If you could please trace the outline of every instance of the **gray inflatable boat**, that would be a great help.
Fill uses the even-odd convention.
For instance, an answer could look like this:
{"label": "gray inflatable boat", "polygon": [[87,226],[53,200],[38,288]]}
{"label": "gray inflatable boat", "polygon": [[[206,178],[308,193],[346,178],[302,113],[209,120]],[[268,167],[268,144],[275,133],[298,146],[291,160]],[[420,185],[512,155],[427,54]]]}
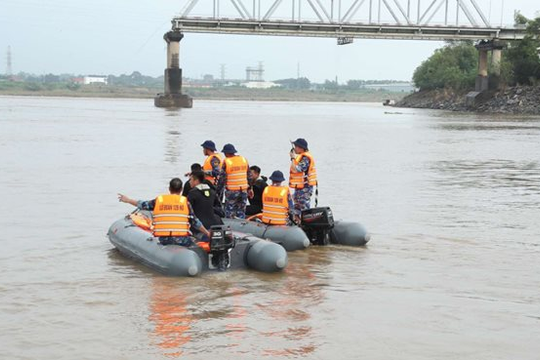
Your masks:
{"label": "gray inflatable boat", "polygon": [[258,238],[252,235],[229,230],[225,227],[212,228],[212,240],[206,249],[197,245],[189,247],[174,245],[163,245],[148,231],[136,225],[129,215],[112,224],[107,234],[111,242],[122,254],[166,275],[175,276],[196,276],[208,270],[221,270],[243,268],[249,268],[264,272],[275,272],[283,270],[288,265],[288,258],[285,250],[280,246],[272,242]]}
{"label": "gray inflatable boat", "polygon": [[307,248],[310,244],[317,245],[326,245],[330,243],[334,244],[352,246],[365,246],[369,241],[371,236],[361,224],[355,222],[345,221],[334,221],[331,209],[327,207],[308,209],[302,213],[302,226],[272,226],[260,222],[235,219],[223,219],[224,223],[232,228],[232,230],[250,233],[257,237],[271,240],[281,245],[288,251],[292,251]]}
{"label": "gray inflatable boat", "polygon": [[236,219],[225,219],[224,217],[223,221],[225,225],[230,226],[232,230],[251,234],[259,238],[272,240],[272,241],[281,245],[288,251],[292,251],[305,249],[310,245],[310,241],[304,231],[299,226],[273,226],[265,224],[261,222]]}

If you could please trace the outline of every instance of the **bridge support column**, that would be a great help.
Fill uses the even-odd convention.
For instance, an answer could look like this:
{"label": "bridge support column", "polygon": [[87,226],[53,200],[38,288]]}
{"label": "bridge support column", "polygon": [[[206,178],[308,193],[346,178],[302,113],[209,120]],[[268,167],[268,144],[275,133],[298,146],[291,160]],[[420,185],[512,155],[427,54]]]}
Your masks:
{"label": "bridge support column", "polygon": [[167,43],[167,67],[164,73],[164,93],[157,95],[154,100],[155,107],[172,108],[191,108],[193,102],[192,98],[181,93],[182,85],[182,70],[179,63],[180,51],[180,42],[184,35],[179,31],[169,31],[164,35],[164,39]]}
{"label": "bridge support column", "polygon": [[489,82],[489,87],[495,89],[499,88],[501,84],[501,65],[503,45],[499,44],[495,44],[492,51],[491,62],[491,68]]}
{"label": "bridge support column", "polygon": [[[500,84],[501,66],[502,51],[505,46],[498,40],[492,40],[490,41],[481,41],[475,46],[479,52],[478,71],[475,86],[475,91],[472,91],[467,94],[466,99],[467,104],[472,107],[486,98],[490,96],[486,91],[491,88],[494,89],[498,88]],[[491,69],[489,69],[488,56],[491,51]]]}
{"label": "bridge support column", "polygon": [[492,74],[496,76],[500,76],[501,74],[501,65],[502,53],[502,49],[496,48],[492,50]]}
{"label": "bridge support column", "polygon": [[479,49],[478,73],[475,86],[475,91],[480,92],[484,92],[482,91],[488,90],[489,86],[488,71],[488,51],[484,49]]}
{"label": "bridge support column", "polygon": [[[478,75],[476,81],[475,92],[482,92],[491,88],[498,88],[501,72],[501,65],[502,51],[504,46],[499,40],[492,40],[490,41],[482,41],[476,45],[479,53]],[[488,75],[489,64],[488,61],[488,55],[491,51],[491,68]]]}

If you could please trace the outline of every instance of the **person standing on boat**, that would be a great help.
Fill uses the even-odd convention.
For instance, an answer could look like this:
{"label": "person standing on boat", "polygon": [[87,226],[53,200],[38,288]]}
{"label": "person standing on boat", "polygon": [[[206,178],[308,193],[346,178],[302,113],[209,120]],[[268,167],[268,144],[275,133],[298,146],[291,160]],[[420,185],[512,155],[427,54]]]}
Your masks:
{"label": "person standing on boat", "polygon": [[290,225],[290,212],[292,212],[294,208],[294,204],[288,187],[281,184],[285,179],[283,174],[280,170],[275,170],[270,177],[272,184],[266,187],[263,192],[262,200],[263,204],[262,215],[262,222],[271,225]]}
{"label": "person standing on boat", "polygon": [[293,198],[294,203],[295,217],[296,221],[299,221],[302,211],[310,208],[314,187],[317,185],[317,176],[314,158],[309,151],[307,140],[300,138],[292,143],[294,146],[290,153],[291,164],[290,169],[289,187],[295,190]]}
{"label": "person standing on boat", "polygon": [[159,238],[161,245],[171,245],[190,246],[194,244],[192,234],[189,228],[193,227],[210,238],[210,233],[196,216],[187,198],[181,195],[183,182],[178,178],[173,178],[169,184],[169,194],[159,195],[156,199],[145,201],[132,199],[122,194],[118,194],[119,201],[130,204],[141,210],[153,211],[153,236]]}
{"label": "person standing on boat", "polygon": [[196,171],[191,173],[189,182],[191,186],[191,190],[189,192],[187,197],[196,217],[201,221],[205,228],[209,229],[215,225],[222,225],[223,223],[220,217],[216,215],[216,210],[221,212],[221,204],[217,198],[215,190],[205,183],[205,174],[201,171]]}
{"label": "person standing on boat", "polygon": [[205,173],[207,180],[216,185],[216,179],[220,173],[223,160],[220,154],[216,152],[217,150],[214,142],[210,140],[206,140],[201,146],[203,147],[203,152],[206,157],[202,168]]}
{"label": "person standing on boat", "polygon": [[222,165],[221,172],[218,179],[217,193],[220,195],[225,188],[225,218],[237,218],[244,219],[247,204],[248,192],[251,194],[249,165],[247,159],[242,156],[236,154],[237,152],[233,144],[226,144],[221,151],[226,155]]}
{"label": "person standing on boat", "polygon": [[260,167],[256,166],[250,166],[251,183],[251,187],[253,191],[249,197],[249,204],[246,209],[246,216],[249,216],[261,213],[263,204],[262,197],[264,189],[268,186],[266,177],[260,175],[261,171]]}

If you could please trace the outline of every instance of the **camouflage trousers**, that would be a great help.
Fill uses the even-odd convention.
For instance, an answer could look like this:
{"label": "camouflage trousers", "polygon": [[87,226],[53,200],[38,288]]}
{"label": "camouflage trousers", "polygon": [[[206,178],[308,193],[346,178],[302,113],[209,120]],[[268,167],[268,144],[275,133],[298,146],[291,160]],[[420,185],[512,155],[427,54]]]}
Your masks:
{"label": "camouflage trousers", "polygon": [[179,237],[159,237],[159,240],[162,245],[176,245],[188,247],[194,245],[194,242],[192,237],[188,236],[183,236]]}
{"label": "camouflage trousers", "polygon": [[302,189],[296,189],[293,194],[294,210],[294,214],[300,216],[302,211],[310,208],[311,204],[311,198],[313,194],[313,186],[307,186]]}
{"label": "camouflage trousers", "polygon": [[246,215],[246,208],[247,204],[248,196],[246,191],[235,191],[225,190],[225,203],[224,210],[226,218],[236,218],[245,219]]}

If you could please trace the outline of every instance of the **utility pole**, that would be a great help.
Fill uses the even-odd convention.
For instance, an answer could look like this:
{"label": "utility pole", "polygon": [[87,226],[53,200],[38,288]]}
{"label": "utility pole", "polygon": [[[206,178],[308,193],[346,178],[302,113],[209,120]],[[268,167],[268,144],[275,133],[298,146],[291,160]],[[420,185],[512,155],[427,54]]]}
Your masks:
{"label": "utility pole", "polygon": [[301,78],[300,77],[300,64],[298,61],[297,66],[297,79]]}
{"label": "utility pole", "polygon": [[7,53],[7,58],[6,75],[9,77],[13,75],[12,66],[12,57],[11,48],[12,47],[8,46]]}

